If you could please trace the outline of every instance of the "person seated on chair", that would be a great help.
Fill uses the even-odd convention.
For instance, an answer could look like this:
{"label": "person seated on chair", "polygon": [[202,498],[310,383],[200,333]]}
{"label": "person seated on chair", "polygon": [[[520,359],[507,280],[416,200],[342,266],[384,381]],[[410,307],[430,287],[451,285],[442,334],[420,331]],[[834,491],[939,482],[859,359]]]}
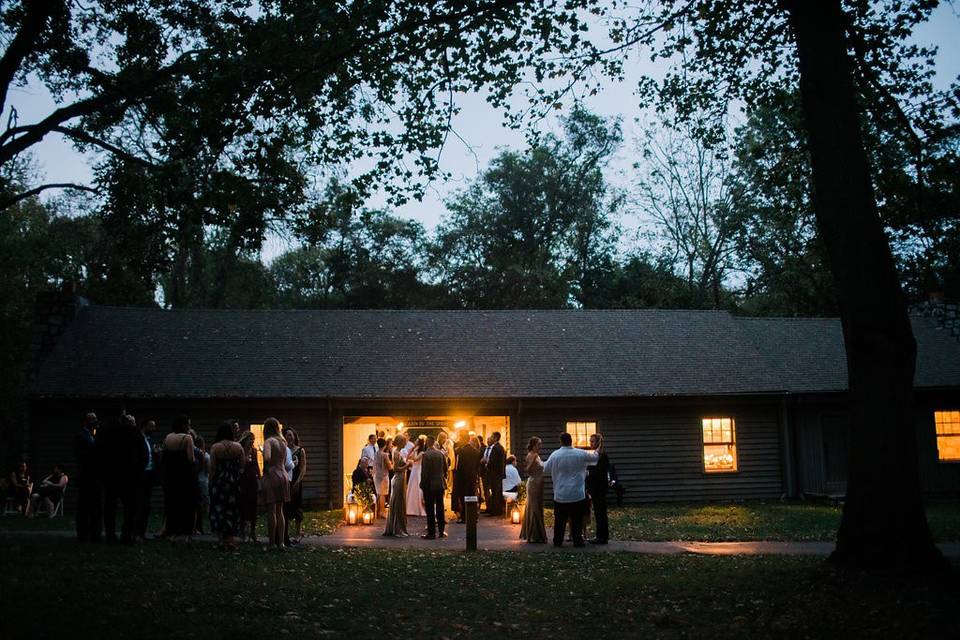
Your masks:
{"label": "person seated on chair", "polygon": [[516,493],[521,482],[521,478],[516,466],[516,456],[510,455],[506,460],[506,465],[504,471],[505,475],[502,481],[502,491],[505,493]]}
{"label": "person seated on chair", "polygon": [[25,515],[29,515],[29,499],[33,485],[26,461],[20,463],[16,469],[10,473],[9,480],[9,497],[14,503],[17,512]]}
{"label": "person seated on chair", "polygon": [[57,507],[63,498],[64,492],[69,480],[67,475],[63,471],[62,465],[58,464],[54,465],[53,472],[43,479],[40,486],[36,490],[31,497],[30,516],[36,515],[38,503],[43,500],[46,507],[46,511],[49,517],[53,517]]}

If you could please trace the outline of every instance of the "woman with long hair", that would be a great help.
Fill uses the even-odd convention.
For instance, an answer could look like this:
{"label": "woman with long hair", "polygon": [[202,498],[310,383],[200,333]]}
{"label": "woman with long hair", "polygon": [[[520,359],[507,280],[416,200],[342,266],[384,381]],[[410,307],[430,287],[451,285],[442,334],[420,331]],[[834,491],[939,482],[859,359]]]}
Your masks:
{"label": "woman with long hair", "polygon": [[217,432],[215,441],[210,450],[209,492],[210,498],[210,518],[211,530],[218,535],[223,549],[235,549],[235,537],[239,531],[240,521],[240,486],[243,473],[244,452],[242,446],[234,441],[232,421],[224,421]]}
{"label": "woman with long hair", "polygon": [[528,476],[526,488],[526,500],[520,537],[530,543],[547,543],[547,538],[544,520],[544,502],[543,498],[544,490],[544,464],[539,455],[542,439],[535,436],[529,439],[526,460],[526,469]]}
{"label": "woman with long hair", "polygon": [[266,468],[262,482],[262,495],[267,508],[268,538],[268,544],[280,549],[284,549],[283,538],[285,527],[285,522],[283,510],[284,504],[290,500],[290,483],[285,470],[285,464],[287,452],[287,445],[280,431],[280,425],[278,419],[270,417],[264,423],[263,434],[264,438],[263,453],[264,464]]}
{"label": "woman with long hair", "polygon": [[163,480],[165,515],[164,533],[174,543],[180,541],[189,542],[194,532],[199,493],[194,440],[190,434],[191,422],[187,416],[181,415],[175,419],[171,431],[163,441]]}
{"label": "woman with long hair", "polygon": [[[291,428],[285,428],[284,437],[291,454],[294,465],[291,482],[291,498],[284,508],[285,524],[286,522],[284,541],[286,545],[296,544],[300,541],[303,517],[302,487],[307,467],[307,459],[306,452],[300,444],[299,435]],[[292,541],[289,534],[292,522],[296,523],[295,537]]]}
{"label": "woman with long hair", "polygon": [[420,487],[421,467],[421,459],[426,447],[426,435],[420,435],[417,440],[417,444],[407,457],[407,462],[411,469],[409,477],[407,481],[406,498],[406,512],[407,516],[426,516],[423,492]]}
{"label": "woman with long hair", "polygon": [[406,437],[401,434],[393,439],[394,450],[392,463],[394,474],[391,484],[389,511],[385,530],[383,535],[388,536],[408,537],[406,513],[406,477],[407,463],[401,451],[407,442]]}

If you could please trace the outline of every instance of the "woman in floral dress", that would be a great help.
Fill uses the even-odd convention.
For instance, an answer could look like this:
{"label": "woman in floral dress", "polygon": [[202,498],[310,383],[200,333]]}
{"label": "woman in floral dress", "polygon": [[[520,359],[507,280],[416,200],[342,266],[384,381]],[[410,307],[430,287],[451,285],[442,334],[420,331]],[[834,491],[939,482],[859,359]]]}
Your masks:
{"label": "woman in floral dress", "polygon": [[218,533],[222,547],[230,549],[235,548],[235,538],[240,528],[240,501],[241,481],[245,459],[243,447],[233,439],[233,426],[231,422],[224,422],[217,432],[216,441],[210,449],[210,519],[212,532]]}

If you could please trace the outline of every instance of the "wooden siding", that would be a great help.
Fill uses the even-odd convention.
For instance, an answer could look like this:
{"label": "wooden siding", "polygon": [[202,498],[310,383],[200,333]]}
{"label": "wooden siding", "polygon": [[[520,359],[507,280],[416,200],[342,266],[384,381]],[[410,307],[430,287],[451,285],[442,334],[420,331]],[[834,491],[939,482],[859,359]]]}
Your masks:
{"label": "wooden siding", "polygon": [[[626,489],[625,502],[723,500],[779,497],[782,492],[781,460],[777,406],[732,406],[726,407],[641,407],[611,411],[604,409],[571,409],[566,411],[525,409],[520,420],[518,445],[536,434],[544,440],[542,455],[544,459],[559,445],[559,436],[568,420],[596,420],[604,437],[611,464],[615,465],[620,481]],[[739,470],[735,473],[705,473],[703,467],[701,417],[709,416],[731,416],[735,419]],[[551,488],[548,481],[547,496],[549,500]]]}

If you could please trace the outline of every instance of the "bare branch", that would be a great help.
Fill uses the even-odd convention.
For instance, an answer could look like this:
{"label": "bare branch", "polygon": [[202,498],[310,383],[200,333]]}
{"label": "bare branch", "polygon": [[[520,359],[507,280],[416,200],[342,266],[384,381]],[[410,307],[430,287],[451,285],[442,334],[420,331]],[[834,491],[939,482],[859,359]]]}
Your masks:
{"label": "bare branch", "polygon": [[90,192],[91,193],[98,193],[97,189],[89,186],[71,183],[47,183],[39,186],[6,199],[0,202],[0,210],[5,210],[24,200],[37,195],[44,191],[52,189],[67,189]]}

